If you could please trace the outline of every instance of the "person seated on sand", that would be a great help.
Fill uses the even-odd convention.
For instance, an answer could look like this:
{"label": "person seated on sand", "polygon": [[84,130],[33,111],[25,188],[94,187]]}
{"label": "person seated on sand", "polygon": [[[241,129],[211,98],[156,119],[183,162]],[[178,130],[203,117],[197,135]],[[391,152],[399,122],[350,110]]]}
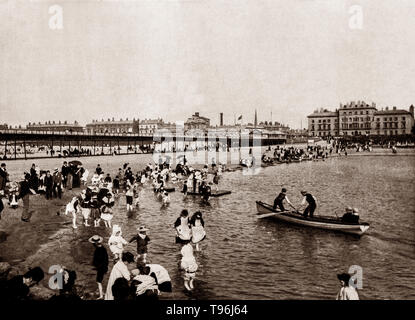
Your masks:
{"label": "person seated on sand", "polygon": [[36,267],[31,269],[23,275],[18,275],[4,282],[0,287],[0,301],[4,302],[8,301],[12,301],[25,300],[29,299],[30,288],[36,285],[44,278],[44,272],[40,267]]}

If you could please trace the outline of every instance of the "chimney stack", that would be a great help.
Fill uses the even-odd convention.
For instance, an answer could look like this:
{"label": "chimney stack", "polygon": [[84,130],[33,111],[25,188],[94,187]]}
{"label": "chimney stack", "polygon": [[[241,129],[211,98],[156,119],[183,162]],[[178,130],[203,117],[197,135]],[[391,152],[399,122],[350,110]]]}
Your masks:
{"label": "chimney stack", "polygon": [[220,126],[223,126],[223,113],[220,113]]}

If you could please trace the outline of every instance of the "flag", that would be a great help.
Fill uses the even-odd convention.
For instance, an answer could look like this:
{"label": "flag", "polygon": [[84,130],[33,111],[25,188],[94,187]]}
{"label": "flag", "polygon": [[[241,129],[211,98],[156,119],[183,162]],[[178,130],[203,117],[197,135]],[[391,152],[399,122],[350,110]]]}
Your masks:
{"label": "flag", "polygon": [[238,121],[242,119],[242,115],[241,114],[238,118]]}

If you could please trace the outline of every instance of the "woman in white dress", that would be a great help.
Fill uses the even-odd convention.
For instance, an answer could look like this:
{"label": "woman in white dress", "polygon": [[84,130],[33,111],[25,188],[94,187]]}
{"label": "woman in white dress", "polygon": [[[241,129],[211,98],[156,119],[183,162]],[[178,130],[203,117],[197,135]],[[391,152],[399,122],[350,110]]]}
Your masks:
{"label": "woman in white dress", "polygon": [[128,267],[130,263],[131,264],[134,263],[134,256],[132,253],[128,252],[124,252],[122,255],[121,259],[116,263],[114,265],[109,278],[105,295],[105,300],[114,300],[114,297],[112,291],[112,287],[115,281],[119,278],[124,278],[128,281],[130,281],[131,277],[131,275]]}
{"label": "woman in white dress", "polygon": [[191,218],[190,221],[192,237],[192,241],[196,246],[196,251],[200,251],[199,244],[199,243],[205,239],[206,235],[206,233],[204,227],[204,222],[201,211],[197,211]]}

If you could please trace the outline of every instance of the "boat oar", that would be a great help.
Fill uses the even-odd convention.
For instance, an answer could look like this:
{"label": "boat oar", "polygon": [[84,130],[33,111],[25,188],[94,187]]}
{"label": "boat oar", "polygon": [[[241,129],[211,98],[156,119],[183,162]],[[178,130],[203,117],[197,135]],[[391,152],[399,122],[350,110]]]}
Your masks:
{"label": "boat oar", "polygon": [[280,213],[281,212],[272,212],[270,213],[269,213],[258,215],[257,216],[258,219],[264,218],[276,215]]}

